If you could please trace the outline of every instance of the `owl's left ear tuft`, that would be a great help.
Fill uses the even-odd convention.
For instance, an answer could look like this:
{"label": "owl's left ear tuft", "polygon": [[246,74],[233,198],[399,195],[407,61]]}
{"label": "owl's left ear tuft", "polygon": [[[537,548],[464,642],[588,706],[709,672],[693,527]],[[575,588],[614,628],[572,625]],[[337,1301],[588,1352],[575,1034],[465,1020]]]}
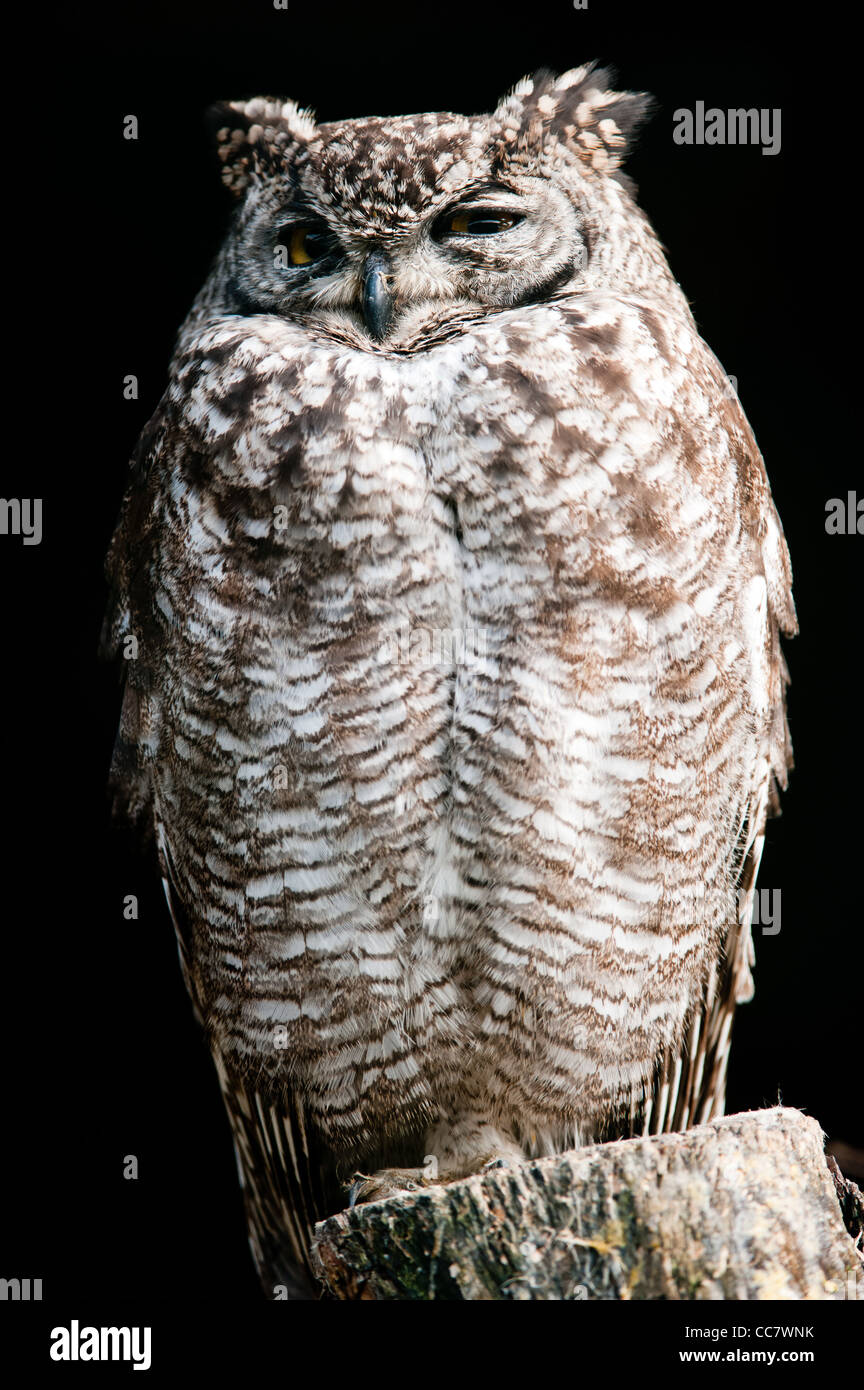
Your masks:
{"label": "owl's left ear tuft", "polygon": [[611,90],[612,73],[591,63],[568,71],[558,76],[546,71],[522,79],[496,109],[493,119],[501,122],[505,157],[509,149],[511,161],[521,151],[535,150],[551,137],[560,141],[587,165],[598,172],[611,172],[618,168],[626,154],[636,130],[652,112],[653,100],[647,93],[623,93]]}
{"label": "owl's left ear tuft", "polygon": [[310,111],[300,109],[294,102],[258,97],[251,100],[216,104],[208,111],[208,121],[215,134],[218,156],[222,166],[222,181],[237,195],[242,194],[257,174],[277,169],[316,134],[315,118]]}

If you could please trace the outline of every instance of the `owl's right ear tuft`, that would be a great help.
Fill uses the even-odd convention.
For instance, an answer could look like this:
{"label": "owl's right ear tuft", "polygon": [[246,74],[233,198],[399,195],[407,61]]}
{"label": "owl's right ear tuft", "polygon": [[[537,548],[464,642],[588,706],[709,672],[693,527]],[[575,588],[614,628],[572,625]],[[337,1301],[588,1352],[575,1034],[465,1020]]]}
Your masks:
{"label": "owl's right ear tuft", "polygon": [[290,101],[282,102],[277,99],[258,97],[250,100],[215,104],[208,112],[208,123],[214,134],[224,183],[236,195],[242,195],[256,176],[281,170],[299,148],[313,138],[317,129],[313,114]]}
{"label": "owl's right ear tuft", "polygon": [[647,94],[615,91],[611,72],[592,62],[558,75],[545,70],[522,79],[499,105],[492,117],[501,123],[503,139],[501,155],[505,161],[513,162],[531,151],[531,158],[551,140],[561,142],[591,169],[603,173],[617,171],[632,142],[635,132],[652,111],[653,99]]}

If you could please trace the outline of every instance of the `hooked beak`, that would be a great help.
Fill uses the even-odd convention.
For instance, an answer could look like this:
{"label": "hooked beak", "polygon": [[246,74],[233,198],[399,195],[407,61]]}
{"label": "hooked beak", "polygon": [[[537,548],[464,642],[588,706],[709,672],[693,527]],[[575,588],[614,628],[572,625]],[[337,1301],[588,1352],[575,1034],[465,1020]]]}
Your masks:
{"label": "hooked beak", "polygon": [[381,340],[385,335],[392,321],[394,305],[394,294],[392,288],[392,268],[388,257],[379,250],[373,250],[367,257],[363,268],[361,284],[361,301],[363,317],[369,332],[376,340]]}

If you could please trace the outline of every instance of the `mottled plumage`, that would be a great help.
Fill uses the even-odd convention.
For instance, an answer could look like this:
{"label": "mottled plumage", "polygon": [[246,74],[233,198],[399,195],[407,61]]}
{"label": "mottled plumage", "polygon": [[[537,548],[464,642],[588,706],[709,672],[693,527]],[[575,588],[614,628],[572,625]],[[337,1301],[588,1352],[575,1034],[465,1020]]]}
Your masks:
{"label": "mottled plumage", "polygon": [[[265,1286],[284,1279],[290,1259],[304,1260],[312,1221],[346,1200],[340,1185],[358,1169],[419,1168],[430,1153],[445,1178],[498,1158],[552,1152],[607,1133],[678,1127],[720,1112],[733,1004],[749,994],[749,908],[767,814],[789,763],[779,631],[795,631],[786,548],[754,437],[617,165],[647,99],[607,91],[607,74],[587,68],[522,82],[491,116],[427,115],[320,125],[292,105],[261,100],[222,108],[217,118],[225,181],[243,198],[225,245],[180,335],[167,391],[143,437],[110,559],[113,643],[134,632],[113,781],[121,802],[155,830],[189,990],[210,1039],[235,1132],[255,1251]],[[374,1197],[400,1175],[358,1189]]]}

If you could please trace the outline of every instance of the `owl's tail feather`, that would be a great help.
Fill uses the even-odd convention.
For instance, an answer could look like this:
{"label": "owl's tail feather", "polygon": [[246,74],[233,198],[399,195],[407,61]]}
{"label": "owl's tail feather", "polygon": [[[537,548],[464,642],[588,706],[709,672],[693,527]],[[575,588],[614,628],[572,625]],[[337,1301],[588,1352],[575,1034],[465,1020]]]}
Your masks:
{"label": "owl's tail feather", "polygon": [[382,1144],[335,1147],[324,1140],[308,1117],[300,1092],[285,1092],[276,1102],[241,1079],[226,1063],[217,1046],[210,1044],[233,1134],[240,1181],[244,1196],[250,1247],[264,1293],[271,1300],[317,1300],[325,1296],[312,1270],[311,1251],[316,1223],[348,1207],[351,1177],[359,1169],[369,1174],[386,1167],[417,1165],[423,1152],[424,1128],[404,1136],[387,1138]]}
{"label": "owl's tail feather", "polygon": [[232,1128],[240,1182],[243,1190],[251,1250],[264,1291],[270,1299],[317,1299],[320,1295],[311,1275],[310,1248],[315,1223],[345,1204],[336,1175],[323,1152],[308,1131],[301,1101],[290,1096],[277,1106],[233,1076],[215,1047],[213,1055]]}
{"label": "owl's tail feather", "polygon": [[631,1098],[628,1117],[630,1134],[643,1136],[680,1131],[724,1115],[727,1071],[735,1006],[752,998],[753,984],[750,969],[754,959],[751,926],[753,895],[764,842],[764,833],[752,834],[752,826],[764,824],[764,815],[747,819],[742,827],[745,846],[737,883],[739,909],[736,920],[729,925],[721,959],[711,968],[702,999],[687,1021],[681,1047],[667,1049],[659,1061],[651,1085]]}

